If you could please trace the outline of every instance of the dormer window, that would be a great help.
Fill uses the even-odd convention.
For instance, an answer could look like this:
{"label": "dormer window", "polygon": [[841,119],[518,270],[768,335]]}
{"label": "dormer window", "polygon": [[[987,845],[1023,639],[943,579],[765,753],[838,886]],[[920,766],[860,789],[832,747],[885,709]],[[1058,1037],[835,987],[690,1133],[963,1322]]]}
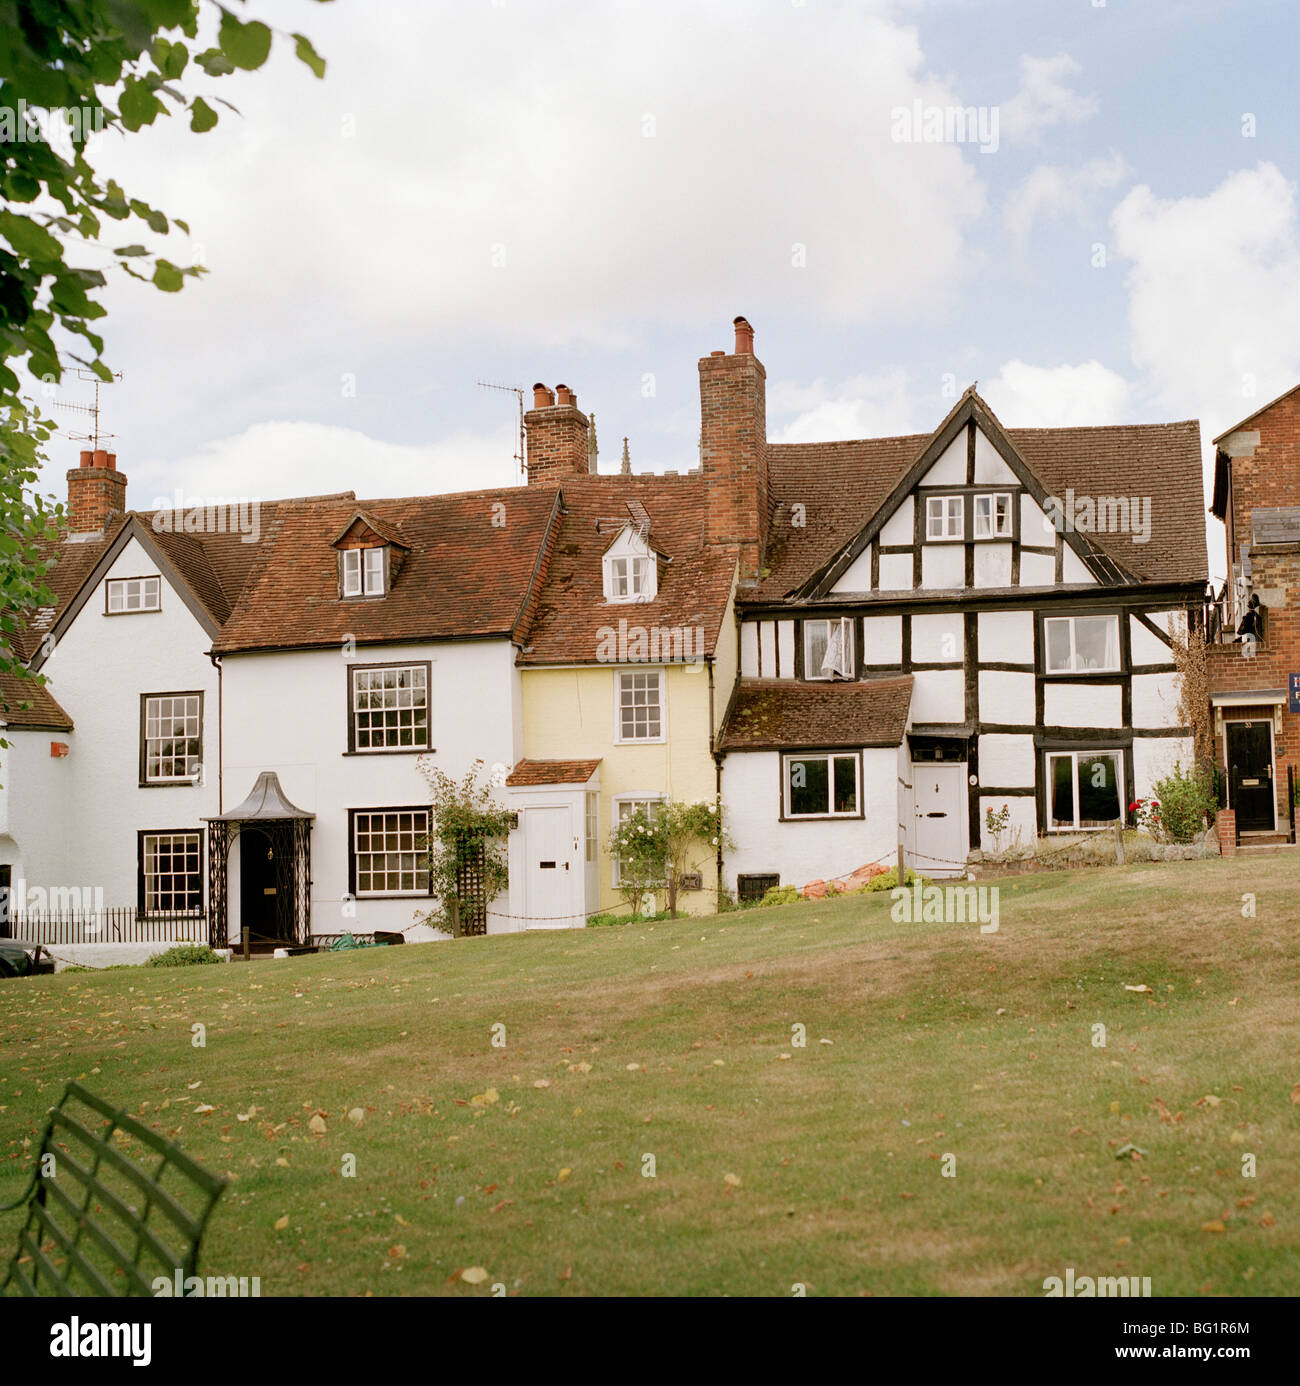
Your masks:
{"label": "dormer window", "polygon": [[358,600],[383,596],[392,589],[409,550],[401,535],[400,526],[389,520],[379,518],[364,510],[357,510],[348,525],[333,543],[338,555],[340,597],[345,600]]}
{"label": "dormer window", "polygon": [[386,589],[385,545],[376,547],[346,549],[341,552],[342,574],[342,593],[345,598],[383,595]]}
{"label": "dormer window", "polygon": [[648,585],[649,560],[641,557],[611,558],[609,565],[609,591],[607,595],[609,600],[636,600],[641,598]]}
{"label": "dormer window", "polygon": [[613,603],[631,603],[652,601],[657,595],[658,557],[634,526],[626,526],[603,556],[603,586],[605,601]]}

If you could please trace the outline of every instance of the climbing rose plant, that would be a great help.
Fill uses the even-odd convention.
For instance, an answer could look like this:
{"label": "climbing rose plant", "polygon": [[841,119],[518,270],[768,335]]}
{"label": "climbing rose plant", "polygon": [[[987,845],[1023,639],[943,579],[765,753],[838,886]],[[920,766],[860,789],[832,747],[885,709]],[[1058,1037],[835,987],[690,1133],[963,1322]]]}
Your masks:
{"label": "climbing rose plant", "polygon": [[496,802],[491,782],[484,774],[484,762],[478,759],[461,780],[455,780],[423,756],[418,762],[431,790],[431,829],[426,848],[431,890],[437,902],[419,921],[444,932],[453,932],[451,901],[461,905],[479,902],[463,899],[459,891],[463,868],[472,866],[482,886],[482,903],[488,904],[508,888],[507,841],[515,816]]}

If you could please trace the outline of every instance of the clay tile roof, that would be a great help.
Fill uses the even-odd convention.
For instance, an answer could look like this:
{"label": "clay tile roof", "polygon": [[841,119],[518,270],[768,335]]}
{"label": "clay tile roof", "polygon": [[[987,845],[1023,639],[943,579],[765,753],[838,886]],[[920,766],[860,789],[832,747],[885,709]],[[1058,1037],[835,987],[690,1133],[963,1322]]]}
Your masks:
{"label": "clay tile roof", "polygon": [[[360,507],[353,497],[279,503],[270,531],[228,622],[213,644],[216,652],[335,645],[349,637],[364,643],[523,635],[559,498],[554,487],[517,487],[493,491],[365,501]],[[389,592],[381,598],[346,601],[340,599],[336,539],[360,509],[409,548]]]}
{"label": "clay tile roof", "polygon": [[[1199,426],[1196,420],[1163,424],[1039,429],[1005,429],[1008,439],[1049,493],[1150,497],[1151,536],[1148,543],[1134,543],[1128,535],[1090,535],[1101,551],[1139,579],[1156,582],[1205,582],[1208,573]],[[767,454],[774,511],[761,581],[745,595],[751,600],[780,601],[844,549],[870,521],[932,439],[932,433],[842,442],[769,445]],[[803,524],[791,525],[791,505],[804,505]]]}
{"label": "clay tile roof", "polygon": [[598,758],[587,760],[520,760],[505,780],[510,787],[567,784],[586,784],[601,762]]}
{"label": "clay tile roof", "polygon": [[768,679],[742,679],[738,683],[718,742],[722,751],[827,747],[898,746],[903,740],[908,720],[913,679],[909,676],[848,682],[810,682]]}
{"label": "clay tile roof", "polygon": [[[596,663],[601,645],[624,619],[630,627],[682,629],[702,633],[703,654],[712,656],[733,586],[738,553],[734,547],[704,544],[705,501],[703,483],[699,475],[663,476],[645,475],[576,476],[562,481],[564,513],[526,647],[520,655],[520,664]],[[654,547],[660,555],[657,598],[647,603],[607,603],[604,597],[602,556],[610,544],[609,519],[621,511],[630,515],[634,503],[653,516]]]}
{"label": "clay tile roof", "polygon": [[29,729],[71,731],[74,727],[73,720],[55,699],[48,687],[31,678],[0,674],[0,723],[15,729]]}

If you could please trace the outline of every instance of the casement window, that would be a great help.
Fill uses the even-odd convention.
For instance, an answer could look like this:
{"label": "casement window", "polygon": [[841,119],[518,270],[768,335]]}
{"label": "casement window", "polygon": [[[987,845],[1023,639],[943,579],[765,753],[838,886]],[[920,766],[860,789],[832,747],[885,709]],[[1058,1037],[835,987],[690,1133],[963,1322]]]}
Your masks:
{"label": "casement window", "polygon": [[203,871],[202,832],[193,830],[162,832],[143,832],[139,834],[138,861],[138,908],[146,914],[180,912],[199,913],[204,909],[205,885]]}
{"label": "casement window", "polygon": [[161,579],[157,575],[137,578],[109,579],[106,583],[106,615],[158,612],[161,608]]}
{"label": "casement window", "polygon": [[418,751],[430,749],[429,716],[430,663],[406,665],[356,666],[349,670],[349,751],[359,753],[394,751]]}
{"label": "casement window", "polygon": [[199,776],[202,753],[202,719],[203,697],[201,691],[169,694],[141,695],[140,785],[194,783]]}
{"label": "casement window", "polygon": [[653,596],[651,576],[652,561],[650,557],[627,555],[607,557],[604,561],[605,587],[605,600],[611,602],[634,602],[648,600]]}
{"label": "casement window", "polygon": [[1118,616],[1113,615],[1099,616],[1051,617],[1044,619],[1045,651],[1045,668],[1048,673],[1113,672],[1120,669],[1119,634]]}
{"label": "casement window", "polygon": [[931,540],[959,540],[964,538],[964,498],[960,495],[948,496],[929,496],[926,500],[926,539]]}
{"label": "casement window", "polygon": [[[611,801],[615,824],[621,825],[638,809],[643,810],[649,820],[654,821],[658,816],[663,799],[658,796],[617,798]],[[620,888],[622,881],[619,856],[615,853],[612,858],[612,883],[615,888]]]}
{"label": "casement window", "polygon": [[599,846],[599,794],[595,792],[587,792],[585,796],[585,861],[592,864],[598,860]]}
{"label": "casement window", "polygon": [[861,817],[860,756],[856,753],[783,754],[783,810],[785,818]]}
{"label": "casement window", "polygon": [[1048,828],[1052,831],[1072,831],[1104,828],[1123,818],[1124,798],[1122,792],[1123,752],[1118,750],[1046,752]]}
{"label": "casement window", "polygon": [[344,598],[352,598],[383,595],[386,589],[386,579],[385,546],[343,549],[340,553],[342,594]]}
{"label": "casement window", "polygon": [[1013,533],[1013,499],[1011,493],[995,493],[974,496],[974,535],[975,539],[988,538],[1011,538]]}
{"label": "casement window", "polygon": [[430,809],[414,808],[351,811],[349,878],[353,895],[359,897],[428,895],[430,891],[428,844]]}
{"label": "casement window", "polygon": [[856,673],[855,622],[851,617],[825,620],[805,620],[803,624],[804,652],[804,678],[813,680],[853,679]]}
{"label": "casement window", "polygon": [[664,699],[663,672],[658,670],[621,672],[616,675],[616,741],[620,743],[642,741],[662,741],[664,737]]}

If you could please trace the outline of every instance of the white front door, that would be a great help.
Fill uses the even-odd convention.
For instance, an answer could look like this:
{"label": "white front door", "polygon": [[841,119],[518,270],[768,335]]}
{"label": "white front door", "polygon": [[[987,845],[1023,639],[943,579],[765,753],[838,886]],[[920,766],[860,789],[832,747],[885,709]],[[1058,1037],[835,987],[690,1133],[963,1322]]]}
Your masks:
{"label": "white front door", "polygon": [[964,873],[968,846],[966,839],[966,763],[914,763],[912,767],[915,869],[923,876],[946,876]]}
{"label": "white front door", "polygon": [[551,928],[572,927],[583,922],[580,901],[575,908],[575,888],[580,888],[582,883],[575,864],[576,856],[572,831],[571,810],[567,807],[535,807],[524,810],[525,887],[527,928]]}

